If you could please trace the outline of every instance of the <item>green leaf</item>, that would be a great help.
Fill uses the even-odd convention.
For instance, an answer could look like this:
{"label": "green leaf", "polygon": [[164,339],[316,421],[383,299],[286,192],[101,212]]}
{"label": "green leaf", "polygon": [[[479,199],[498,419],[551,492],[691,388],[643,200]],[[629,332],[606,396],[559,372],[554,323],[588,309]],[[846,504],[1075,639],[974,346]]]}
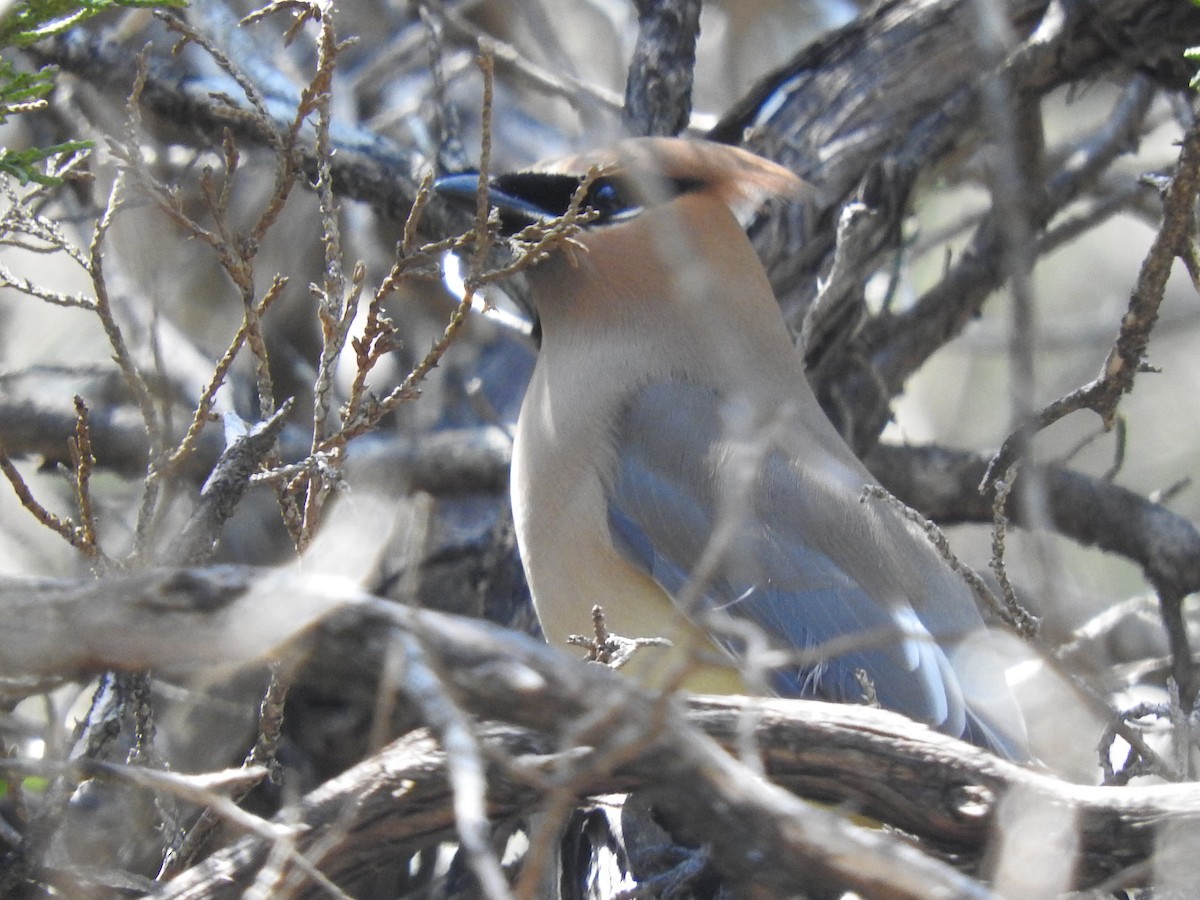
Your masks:
{"label": "green leaf", "polygon": [[7,60],[0,59],[0,124],[19,107],[42,98],[49,94],[53,88],[56,71],[53,67],[45,67],[35,72],[20,72]]}
{"label": "green leaf", "polygon": [[[19,783],[22,790],[29,792],[40,794],[44,793],[48,788],[50,784],[50,779],[42,776],[27,776],[19,778],[13,779],[13,781]],[[7,798],[8,794],[8,782],[4,780],[0,780],[0,800]]]}
{"label": "green leaf", "polygon": [[0,46],[25,46],[40,40],[60,34],[72,27],[110,9],[159,8],[181,8],[186,5],[186,0],[20,0],[0,22]]}
{"label": "green leaf", "polygon": [[[21,47],[58,34],[105,11],[123,8],[180,8],[186,6],[186,0],[19,0],[0,19],[0,48]],[[32,72],[18,70],[10,60],[0,57],[0,125],[15,115],[30,111],[53,90],[57,69],[51,65]],[[52,146],[18,151],[0,148],[0,173],[16,179],[22,184],[59,185],[63,179],[46,173],[46,161],[56,156],[73,153],[92,148],[90,141],[70,141]]]}
{"label": "green leaf", "polygon": [[63,183],[63,179],[46,173],[44,165],[45,161],[55,156],[75,153],[90,149],[94,146],[93,142],[80,140],[61,143],[50,147],[38,148],[17,151],[6,149],[0,150],[0,172],[16,179],[23,185],[32,182],[44,185],[56,186]]}

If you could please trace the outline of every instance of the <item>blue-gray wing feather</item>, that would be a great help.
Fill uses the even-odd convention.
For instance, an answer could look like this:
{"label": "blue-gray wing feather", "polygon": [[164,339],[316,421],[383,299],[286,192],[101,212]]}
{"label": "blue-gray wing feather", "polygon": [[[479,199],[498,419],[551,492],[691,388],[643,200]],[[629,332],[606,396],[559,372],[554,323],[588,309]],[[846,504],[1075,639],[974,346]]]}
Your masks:
{"label": "blue-gray wing feather", "polygon": [[[733,515],[738,522],[714,575],[703,587],[701,612],[719,610],[757,624],[775,646],[812,650],[833,641],[856,646],[838,655],[776,670],[773,685],[782,694],[852,702],[863,698],[863,686],[854,671],[866,672],[881,704],[951,733],[1018,755],[1007,738],[968,709],[943,644],[979,630],[983,625],[966,586],[903,519],[883,503],[861,503],[858,496],[871,479],[831,430],[808,436],[798,422],[782,429],[787,439],[756,449],[754,433],[740,434],[729,423],[730,401],[707,388],[680,379],[647,384],[627,399],[614,436],[616,464],[610,489],[609,522],[614,545],[674,597],[679,596],[709,542],[720,515]],[[738,487],[727,479],[748,454],[756,462],[743,503],[730,505],[727,492]],[[861,645],[845,638],[862,635]]]}

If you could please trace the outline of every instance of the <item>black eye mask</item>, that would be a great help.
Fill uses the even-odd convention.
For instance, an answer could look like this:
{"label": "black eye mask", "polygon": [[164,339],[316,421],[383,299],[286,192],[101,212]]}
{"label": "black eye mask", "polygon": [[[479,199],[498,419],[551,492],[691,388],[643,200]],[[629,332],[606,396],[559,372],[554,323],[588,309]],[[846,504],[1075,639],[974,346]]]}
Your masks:
{"label": "black eye mask", "polygon": [[[518,172],[496,176],[490,182],[489,201],[500,213],[502,233],[512,235],[529,225],[565,214],[583,178],[571,175],[530,172]],[[581,208],[594,210],[599,216],[591,224],[598,225],[620,221],[635,216],[648,206],[668,201],[681,194],[700,187],[702,183],[694,179],[662,179],[653,184],[653,197],[631,179],[619,176],[601,176],[592,182]],[[478,172],[465,172],[437,179],[435,186],[440,194],[463,205],[474,203],[478,180]]]}

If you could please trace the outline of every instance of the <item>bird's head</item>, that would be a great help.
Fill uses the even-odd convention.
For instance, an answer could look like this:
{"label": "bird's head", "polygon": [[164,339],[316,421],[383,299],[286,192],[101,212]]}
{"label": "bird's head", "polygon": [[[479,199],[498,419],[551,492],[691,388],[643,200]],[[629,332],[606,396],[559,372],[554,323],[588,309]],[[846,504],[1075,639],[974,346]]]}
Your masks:
{"label": "bird's head", "polygon": [[[537,164],[528,170],[498,175],[489,180],[489,203],[499,211],[504,232],[512,234],[527,226],[566,215],[579,189],[587,183],[579,208],[594,210],[590,229],[602,229],[628,222],[647,210],[664,206],[690,194],[705,193],[720,198],[743,225],[771,197],[799,199],[808,186],[789,170],[740,148],[706,141],[659,137],[625,139],[608,149]],[[454,201],[474,204],[478,188],[478,172],[468,172],[441,177],[434,185],[440,194]]]}
{"label": "bird's head", "polygon": [[[762,266],[743,229],[768,199],[799,199],[812,189],[786,168],[736,147],[699,140],[657,137],[626,139],[609,148],[537,165],[529,170],[495,176],[488,181],[488,202],[499,213],[503,230],[511,235],[531,225],[545,225],[572,212],[592,211],[562,244],[585,251],[553,253],[527,270],[535,312],[546,340],[554,331],[579,337],[578,325],[585,325],[589,341],[606,334],[613,341],[627,341],[629,329],[646,331],[655,315],[664,327],[675,327],[684,315],[706,309],[710,319],[722,307],[731,314],[749,316],[752,309],[777,321],[780,315]],[[442,177],[435,185],[439,193],[458,203],[475,205],[480,185],[477,172]]]}

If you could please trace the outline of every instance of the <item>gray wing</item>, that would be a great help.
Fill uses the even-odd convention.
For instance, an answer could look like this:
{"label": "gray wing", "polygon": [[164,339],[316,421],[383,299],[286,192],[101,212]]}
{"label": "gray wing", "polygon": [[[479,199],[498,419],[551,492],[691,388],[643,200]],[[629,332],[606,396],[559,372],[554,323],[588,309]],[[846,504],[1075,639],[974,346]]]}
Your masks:
{"label": "gray wing", "polygon": [[[679,379],[648,384],[628,399],[615,434],[616,465],[610,494],[609,521],[614,544],[630,560],[650,574],[673,598],[679,595],[714,532],[723,502],[737,525],[714,576],[703,589],[703,607],[758,624],[774,645],[811,650],[836,640],[845,653],[774,673],[775,688],[782,694],[855,702],[864,696],[855,669],[867,672],[880,704],[945,731],[1017,756],[1010,739],[968,707],[945,646],[984,627],[967,587],[900,515],[883,503],[860,503],[862,487],[873,481],[824,420],[814,429],[793,419],[775,446],[754,447],[755,434],[740,435],[726,424],[731,406],[711,390]],[[751,459],[754,465],[743,501],[729,503],[730,474]]]}

